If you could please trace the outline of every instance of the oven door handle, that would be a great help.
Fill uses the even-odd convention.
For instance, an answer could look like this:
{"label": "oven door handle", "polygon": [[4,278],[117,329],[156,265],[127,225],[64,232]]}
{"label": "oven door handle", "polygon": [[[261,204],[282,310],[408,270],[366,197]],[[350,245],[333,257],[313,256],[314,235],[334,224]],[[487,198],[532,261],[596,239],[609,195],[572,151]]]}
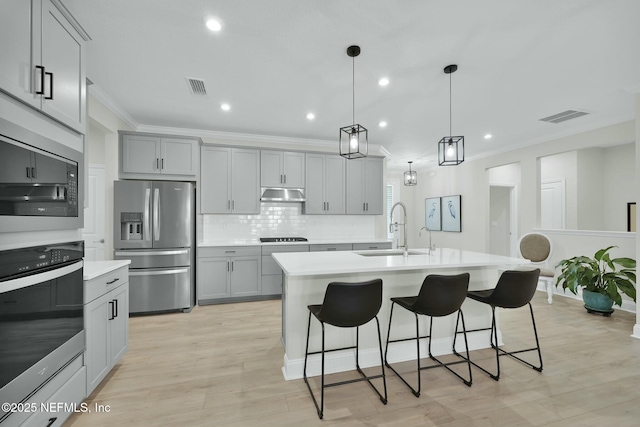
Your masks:
{"label": "oven door handle", "polygon": [[71,264],[44,272],[18,278],[2,282],[0,282],[0,293],[7,292],[41,283],[59,278],[74,272],[83,268],[83,261],[80,260],[72,264]]}

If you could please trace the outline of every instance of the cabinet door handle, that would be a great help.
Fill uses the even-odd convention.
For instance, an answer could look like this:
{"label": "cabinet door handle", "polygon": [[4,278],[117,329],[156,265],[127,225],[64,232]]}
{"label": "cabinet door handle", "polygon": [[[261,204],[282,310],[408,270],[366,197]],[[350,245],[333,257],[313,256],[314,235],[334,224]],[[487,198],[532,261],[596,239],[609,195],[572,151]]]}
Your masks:
{"label": "cabinet door handle", "polygon": [[227,250],[229,251],[225,251],[225,253],[235,254],[237,252],[234,250]]}
{"label": "cabinet door handle", "polygon": [[366,211],[370,210],[369,209],[369,205],[368,202],[364,203],[366,204]]}
{"label": "cabinet door handle", "polygon": [[31,177],[33,178],[37,178],[36,173],[36,169],[37,168],[31,167]]}
{"label": "cabinet door handle", "polygon": [[235,202],[233,199],[231,203],[232,209],[233,210],[235,210]]}
{"label": "cabinet door handle", "polygon": [[286,185],[286,174],[284,174],[284,182]]}
{"label": "cabinet door handle", "polygon": [[[44,99],[53,100],[53,93],[54,80],[53,73],[49,72],[45,72],[44,74],[49,76],[50,86],[49,96],[45,96]],[[44,87],[43,90],[44,92]]]}
{"label": "cabinet door handle", "polygon": [[280,178],[280,183],[283,183],[283,176],[281,173]]}
{"label": "cabinet door handle", "polygon": [[367,204],[363,203],[363,211],[366,211],[366,205]]}
{"label": "cabinet door handle", "polygon": [[161,168],[159,166],[159,160],[160,159],[156,158],[156,169],[157,169]]}
{"label": "cabinet door handle", "polygon": [[325,210],[329,211],[329,206],[330,206],[328,201],[327,203],[327,209]]}
{"label": "cabinet door handle", "polygon": [[161,163],[161,169],[164,169],[164,158],[162,158]]}
{"label": "cabinet door handle", "polygon": [[114,318],[118,317],[118,300],[116,299],[114,299],[115,313]]}
{"label": "cabinet door handle", "polygon": [[36,90],[35,93],[36,94],[40,95],[44,95],[45,77],[45,67],[43,66],[37,65],[34,67],[41,70],[40,77],[40,90]]}
{"label": "cabinet door handle", "polygon": [[230,263],[228,260],[227,265],[227,271],[230,271]]}
{"label": "cabinet door handle", "polygon": [[30,167],[26,167],[26,174],[27,178],[31,178],[30,173]]}
{"label": "cabinet door handle", "polygon": [[112,316],[107,319],[109,320],[113,320],[115,316],[114,315],[114,306],[113,301],[109,301],[110,311],[110,316]]}
{"label": "cabinet door handle", "polygon": [[117,278],[113,279],[113,280],[106,283],[108,285],[112,284],[118,281],[119,279],[120,278]]}
{"label": "cabinet door handle", "polygon": [[231,210],[231,202],[232,201],[228,200],[228,210]]}
{"label": "cabinet door handle", "polygon": [[234,269],[234,263],[232,260],[231,265],[231,270],[233,273]]}
{"label": "cabinet door handle", "polygon": [[46,427],[50,427],[54,424],[57,419],[57,417],[52,417],[54,418],[49,418]]}

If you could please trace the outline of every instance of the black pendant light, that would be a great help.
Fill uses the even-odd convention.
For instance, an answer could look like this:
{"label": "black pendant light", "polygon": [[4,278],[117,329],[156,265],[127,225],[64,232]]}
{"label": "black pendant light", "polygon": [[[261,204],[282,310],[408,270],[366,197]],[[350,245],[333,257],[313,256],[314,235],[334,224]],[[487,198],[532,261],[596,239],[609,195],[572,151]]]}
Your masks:
{"label": "black pendant light", "polygon": [[413,186],[417,185],[417,173],[416,171],[412,171],[411,168],[412,161],[409,161],[409,171],[405,171],[404,174],[404,185],[407,186]]}
{"label": "black pendant light", "polygon": [[438,157],[440,166],[458,165],[464,161],[464,136],[452,136],[451,127],[451,74],[458,70],[458,66],[454,64],[444,67],[444,74],[449,74],[450,80],[450,131],[448,136],[441,139],[438,144]]}
{"label": "black pendant light", "polygon": [[367,129],[360,125],[355,123],[355,57],[359,55],[361,50],[359,46],[354,45],[347,48],[347,55],[353,58],[352,74],[353,82],[352,100],[353,104],[353,108],[352,125],[347,126],[340,128],[339,143],[339,147],[340,155],[348,159],[353,159],[366,157],[368,153],[368,133]]}

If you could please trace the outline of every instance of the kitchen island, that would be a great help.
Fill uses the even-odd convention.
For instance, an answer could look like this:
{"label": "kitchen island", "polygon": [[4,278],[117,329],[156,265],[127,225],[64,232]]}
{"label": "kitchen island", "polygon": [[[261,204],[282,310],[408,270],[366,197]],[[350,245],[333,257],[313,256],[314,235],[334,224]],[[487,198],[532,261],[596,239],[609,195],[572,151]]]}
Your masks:
{"label": "kitchen island", "polygon": [[[283,368],[283,374],[286,380],[302,378],[308,317],[308,305],[322,303],[328,283],[335,281],[357,282],[379,278],[383,279],[383,301],[378,317],[380,321],[383,343],[386,339],[392,297],[417,295],[423,280],[429,274],[451,274],[470,273],[469,290],[489,289],[495,287],[499,274],[499,269],[510,269],[526,264],[527,260],[448,248],[440,248],[430,252],[426,249],[410,250],[406,257],[400,250],[337,252],[319,252],[277,253],[272,255],[283,271],[282,320],[282,340],[285,350]],[[437,318],[432,339],[432,352],[436,355],[451,354],[456,316],[452,315],[444,318]],[[375,322],[360,327],[360,363],[361,367],[376,366],[380,363]],[[491,323],[491,311],[486,305],[467,299],[462,306],[468,330],[489,327]],[[415,317],[405,310],[395,310],[391,334],[393,339],[415,336]],[[346,371],[354,369],[354,349],[327,353],[325,369],[327,373]],[[326,325],[326,349],[355,345],[355,328],[345,329]],[[391,363],[415,359],[415,343],[411,341],[390,344],[388,358]],[[489,331],[468,333],[469,346],[471,350],[489,347]],[[312,319],[309,351],[320,349],[321,329],[316,319]],[[308,376],[320,375],[320,355],[309,356]],[[421,336],[428,331],[428,317],[420,316]],[[457,343],[461,351],[464,347],[464,341],[460,339]],[[426,355],[426,340],[420,340],[424,350]]]}

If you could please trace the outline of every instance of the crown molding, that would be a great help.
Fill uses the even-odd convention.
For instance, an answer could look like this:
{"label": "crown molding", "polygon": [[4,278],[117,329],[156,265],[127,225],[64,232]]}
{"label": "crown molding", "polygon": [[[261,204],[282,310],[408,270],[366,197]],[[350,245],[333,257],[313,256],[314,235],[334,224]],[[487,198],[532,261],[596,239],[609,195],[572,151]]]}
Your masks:
{"label": "crown molding", "polygon": [[93,96],[100,102],[108,109],[124,122],[132,129],[137,129],[140,125],[137,121],[118,104],[97,85],[94,83],[88,86],[89,93]]}
{"label": "crown molding", "polygon": [[[337,147],[337,142],[333,141],[303,138],[242,133],[209,130],[186,128],[170,127],[147,125],[138,125],[135,129],[139,132],[144,132],[161,134],[180,135],[198,137],[204,139],[211,139],[218,140],[224,143],[233,142],[240,142],[258,145],[266,145],[275,147],[282,146],[296,146],[303,150],[318,151],[329,151]],[[391,154],[383,147],[375,144],[369,144],[369,152],[387,157]]]}

